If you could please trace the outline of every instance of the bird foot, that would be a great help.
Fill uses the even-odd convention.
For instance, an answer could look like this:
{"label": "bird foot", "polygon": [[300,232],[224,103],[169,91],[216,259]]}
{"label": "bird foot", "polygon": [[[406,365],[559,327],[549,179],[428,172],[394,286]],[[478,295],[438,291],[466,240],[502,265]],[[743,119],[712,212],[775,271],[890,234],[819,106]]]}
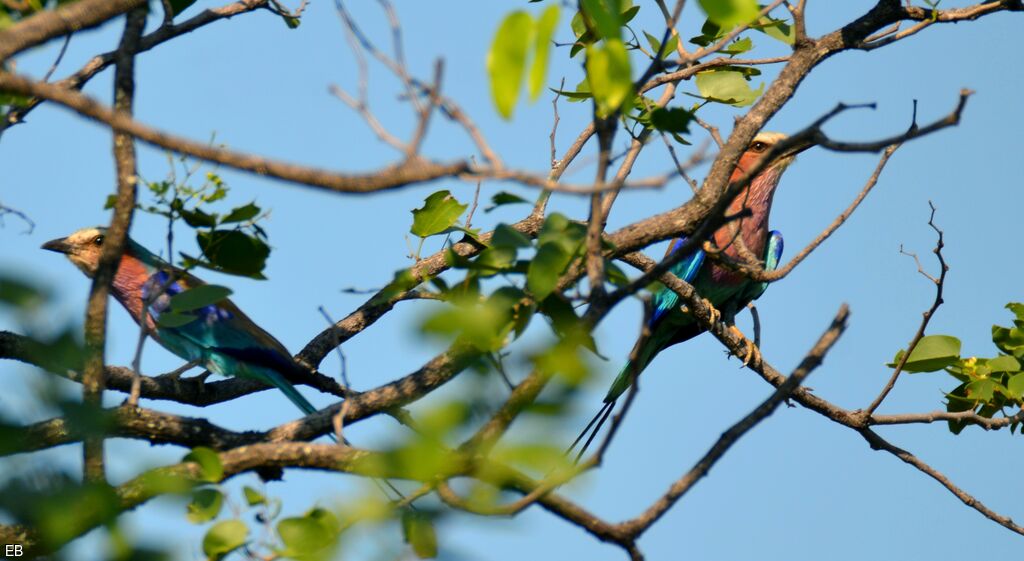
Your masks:
{"label": "bird foot", "polygon": [[197,361],[191,361],[186,363],[180,367],[172,371],[159,375],[160,378],[170,379],[176,381],[180,379],[181,375],[198,365],[200,363]]}
{"label": "bird foot", "polygon": [[705,299],[703,302],[707,307],[709,311],[710,315],[710,327],[713,329],[721,319],[722,315],[720,311],[718,311],[710,301]]}
{"label": "bird foot", "polygon": [[201,394],[205,392],[205,383],[208,377],[212,375],[211,371],[208,370],[193,378],[196,382],[198,386],[198,392]]}
{"label": "bird foot", "polygon": [[743,357],[736,356],[743,359],[743,367],[747,366],[752,362],[760,362],[762,358],[759,350],[753,342],[745,337],[743,333],[734,325],[733,325],[728,328],[746,342],[746,351]]}

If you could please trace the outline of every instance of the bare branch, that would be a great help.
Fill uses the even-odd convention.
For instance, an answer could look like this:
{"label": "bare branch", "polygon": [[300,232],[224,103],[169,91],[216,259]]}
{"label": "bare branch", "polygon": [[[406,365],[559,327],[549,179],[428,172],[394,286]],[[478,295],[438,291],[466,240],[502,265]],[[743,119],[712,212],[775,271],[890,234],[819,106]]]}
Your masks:
{"label": "bare branch", "polygon": [[[881,404],[894,387],[910,356],[923,337],[930,321],[939,307],[943,302],[943,292],[945,280],[949,268],[942,253],[944,246],[943,232],[934,224],[934,217],[936,210],[935,206],[929,200],[929,206],[931,210],[928,225],[935,231],[937,236],[936,245],[933,251],[939,263],[939,274],[937,278],[924,275],[932,281],[936,288],[936,293],[932,305],[922,315],[922,320],[917,331],[908,345],[906,350],[897,362],[896,366],[890,378],[879,394],[863,412],[867,415],[871,415]],[[919,271],[923,272],[918,261]]]}
{"label": "bare branch", "polygon": [[88,29],[145,4],[145,0],[80,0],[76,2],[61,5],[53,10],[41,11],[0,31],[0,60],[4,60],[24,50],[41,44],[54,37],[68,35],[79,30]]}
{"label": "bare branch", "polygon": [[980,513],[987,518],[1008,529],[1020,535],[1024,535],[1024,528],[1014,523],[1011,518],[1001,515],[993,511],[980,501],[956,485],[946,476],[926,463],[910,452],[893,445],[873,431],[866,428],[859,431],[873,449],[885,451],[895,456],[938,482],[966,505]]}
{"label": "bare branch", "polygon": [[711,470],[714,465],[739,439],[772,413],[803,381],[815,368],[821,364],[825,356],[845,330],[849,311],[845,303],[840,308],[830,325],[797,367],[785,381],[777,387],[775,392],[750,413],[726,430],[702,458],[685,474],[672,485],[667,492],[639,516],[621,524],[632,536],[639,536],[659,519],[690,489]]}
{"label": "bare branch", "polygon": [[[169,40],[191,32],[205,25],[243,13],[250,12],[267,5],[268,0],[241,0],[218,8],[207,9],[195,16],[179,24],[165,24],[153,32],[141,38],[138,46],[137,53],[145,52]],[[116,51],[112,51],[94,57],[72,76],[56,82],[58,86],[68,89],[80,89],[93,77],[114,63]],[[42,100],[35,96],[24,106],[11,110],[8,114],[4,126],[21,122]]]}
{"label": "bare branch", "polygon": [[273,177],[298,184],[346,193],[364,193],[391,189],[457,175],[469,171],[469,162],[437,163],[418,161],[404,163],[367,174],[343,174],[315,168],[302,166],[217,147],[168,134],[142,124],[123,113],[114,111],[81,94],[52,85],[36,82],[15,74],[0,72],[0,89],[50,100],[73,110],[81,115],[109,126],[119,132],[128,134],[149,144],[192,156],[198,159],[220,164],[240,170]]}

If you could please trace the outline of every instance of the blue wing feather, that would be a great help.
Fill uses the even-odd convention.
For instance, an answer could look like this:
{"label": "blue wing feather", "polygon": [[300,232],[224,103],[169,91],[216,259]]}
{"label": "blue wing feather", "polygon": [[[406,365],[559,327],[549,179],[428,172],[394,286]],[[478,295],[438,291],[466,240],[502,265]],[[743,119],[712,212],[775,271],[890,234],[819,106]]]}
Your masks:
{"label": "blue wing feather", "polygon": [[[693,283],[705,259],[705,252],[698,248],[685,257],[671,269],[671,272],[687,283]],[[658,321],[669,311],[678,306],[679,297],[674,291],[664,288],[655,293],[652,298],[653,313],[648,326],[652,326]],[[688,238],[683,237],[675,240],[670,244],[666,257],[674,254],[682,248]]]}
{"label": "blue wing feather", "polygon": [[[305,372],[296,365],[285,347],[246,316],[229,300],[225,300],[181,314],[194,316],[195,320],[173,327],[162,327],[157,323],[156,335],[165,346],[183,358],[202,361],[207,368],[224,375],[237,375],[255,378],[278,388],[306,414],[317,410],[289,383],[289,377],[300,379]],[[156,320],[168,309],[171,297],[202,282],[183,272],[178,272],[179,279],[167,286],[170,275],[164,271],[157,271],[144,285],[142,295],[144,302],[154,290],[166,285],[164,292],[149,306],[149,313]]]}
{"label": "blue wing feather", "polygon": [[[771,272],[777,269],[781,261],[784,246],[782,234],[776,230],[770,231],[770,233],[764,256],[766,272]],[[752,290],[750,301],[758,299],[765,291],[770,283],[766,282],[756,283],[753,292]]]}

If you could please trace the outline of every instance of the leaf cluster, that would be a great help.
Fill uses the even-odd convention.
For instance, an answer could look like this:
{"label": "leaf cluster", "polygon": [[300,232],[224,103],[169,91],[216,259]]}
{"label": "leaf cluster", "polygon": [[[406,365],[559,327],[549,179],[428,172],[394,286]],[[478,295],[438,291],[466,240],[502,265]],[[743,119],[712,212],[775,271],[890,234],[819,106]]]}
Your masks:
{"label": "leaf cluster", "polygon": [[[907,358],[902,370],[911,373],[944,371],[960,383],[946,394],[946,407],[949,412],[972,411],[985,418],[991,418],[998,413],[1004,416],[1013,416],[1024,404],[1024,303],[1009,303],[1006,307],[1015,315],[1012,326],[993,325],[991,333],[992,341],[998,350],[997,354],[989,358],[961,356],[961,343],[958,338],[947,335],[930,335],[922,338]],[[949,421],[949,430],[958,435],[968,424],[963,421]],[[905,351],[901,349],[889,365],[894,368],[903,358]],[[1020,423],[1015,421],[1011,426],[1011,431],[1015,431]]]}

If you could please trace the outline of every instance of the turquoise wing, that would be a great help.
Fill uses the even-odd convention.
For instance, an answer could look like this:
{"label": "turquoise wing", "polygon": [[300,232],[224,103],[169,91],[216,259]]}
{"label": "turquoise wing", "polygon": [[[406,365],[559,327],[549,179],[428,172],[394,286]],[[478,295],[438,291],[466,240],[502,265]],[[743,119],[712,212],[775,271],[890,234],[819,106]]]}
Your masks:
{"label": "turquoise wing", "polygon": [[[782,234],[776,230],[770,231],[770,233],[764,256],[765,268],[765,272],[771,272],[777,269],[781,261],[784,246]],[[748,302],[758,299],[765,291],[770,283],[768,282],[762,282],[760,283],[754,283]]]}
{"label": "turquoise wing", "polygon": [[[159,316],[169,308],[170,297],[203,282],[194,277],[179,271],[180,279],[169,285],[150,307],[149,312],[157,322],[156,334],[160,343],[182,358],[201,362],[209,369],[222,375],[249,377],[278,388],[307,415],[316,410],[294,387],[288,380],[288,376],[301,377],[306,373],[296,364],[284,346],[272,336],[257,325],[228,299],[185,313],[195,318],[181,325],[159,326]],[[166,285],[170,277],[166,271],[158,271],[142,289],[145,300],[154,288]]]}
{"label": "turquoise wing", "polygon": [[[653,326],[659,321],[671,310],[678,308],[679,295],[664,286],[653,294],[652,299],[653,312],[648,325]],[[705,253],[702,249],[698,248],[685,257],[671,269],[671,272],[684,281],[692,284],[705,259]],[[681,249],[688,239],[684,237],[672,241],[666,253],[666,258]]]}

